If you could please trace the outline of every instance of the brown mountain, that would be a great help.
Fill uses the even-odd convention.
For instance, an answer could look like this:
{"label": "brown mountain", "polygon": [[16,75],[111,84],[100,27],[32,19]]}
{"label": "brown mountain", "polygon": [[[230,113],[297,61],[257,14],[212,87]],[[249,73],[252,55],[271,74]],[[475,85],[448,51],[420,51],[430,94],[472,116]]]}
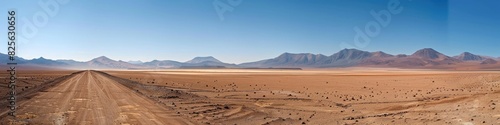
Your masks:
{"label": "brown mountain", "polygon": [[308,67],[316,65],[316,63],[325,61],[328,57],[320,54],[301,53],[297,54],[287,53],[283,53],[277,57],[272,59],[263,60],[255,62],[243,63],[238,66],[249,67]]}
{"label": "brown mountain", "polygon": [[435,50],[431,48],[425,48],[420,50],[419,50],[412,54],[411,56],[413,57],[425,59],[442,59],[451,58],[443,54],[438,52]]}
{"label": "brown mountain", "polygon": [[260,67],[264,68],[271,67],[314,67],[318,68],[325,67],[342,67],[353,66],[357,64],[364,59],[372,56],[372,53],[355,49],[344,49],[330,56],[327,56],[320,54],[301,53],[297,54],[288,53],[284,53],[277,57],[272,59],[263,60],[255,62],[245,63],[240,64],[239,66],[246,67]]}
{"label": "brown mountain", "polygon": [[379,57],[383,58],[390,57],[394,57],[394,55],[391,55],[381,51],[375,51],[377,52],[372,52],[372,57]]}
{"label": "brown mountain", "polygon": [[[486,56],[480,56],[465,52],[458,56],[452,57],[447,56],[431,48],[424,48],[410,55],[399,54],[395,56],[381,51],[374,52],[370,52],[354,49],[344,49],[329,56],[319,54],[301,53],[297,54],[289,53],[284,53],[275,58],[258,61],[239,64],[239,65],[224,63],[212,57],[197,57],[187,62],[169,61],[171,60],[161,61],[155,60],[150,62],[146,62],[139,64],[133,64],[126,62],[113,60],[104,56],[98,57],[86,62],[82,62],[71,60],[53,60],[42,58],[28,60],[18,57],[18,63],[24,65],[59,68],[112,69],[119,69],[142,68],[148,69],[161,68],[172,68],[193,67],[197,68],[204,67],[242,68],[254,67],[263,68],[273,67],[274,68],[319,68],[342,67],[354,67],[358,66],[367,67],[382,67],[405,68],[427,68],[431,69],[436,68],[456,69],[462,67],[475,67],[478,69],[500,69],[499,61]],[[0,63],[6,64],[7,60],[0,60]],[[7,58],[7,55],[0,53],[0,56]],[[489,64],[496,64],[494,65],[487,65]]]}
{"label": "brown mountain", "polygon": [[285,53],[275,58],[254,62],[240,64],[240,66],[249,67],[307,67],[316,68],[339,67],[362,66],[385,67],[415,68],[430,68],[438,66],[446,66],[458,64],[462,62],[462,61],[445,55],[433,49],[429,48],[425,48],[420,50],[419,50],[409,56],[401,54],[396,56],[382,52],[383,51],[371,52],[363,51],[355,49],[344,49],[330,56],[326,56],[319,54],[300,53],[300,54]]}
{"label": "brown mountain", "polygon": [[327,60],[320,62],[317,67],[345,67],[354,66],[356,65],[363,60],[372,56],[372,53],[355,49],[344,49],[328,57]]}
{"label": "brown mountain", "polygon": [[402,54],[395,56],[373,56],[369,58],[362,61],[359,65],[364,66],[373,66],[392,67],[409,68],[413,68],[430,67],[444,65],[452,65],[460,63],[461,61],[457,59],[452,58],[441,53],[433,49],[429,48],[425,48],[420,50],[419,50],[409,56],[403,55]]}
{"label": "brown mountain", "polygon": [[177,68],[183,65],[182,64],[182,63],[177,61],[167,60],[152,60],[154,61],[146,62],[142,63],[142,65],[148,67],[157,69],[155,68]]}
{"label": "brown mountain", "polygon": [[84,63],[89,67],[96,68],[101,68],[106,69],[110,68],[111,69],[122,69],[135,68],[139,68],[139,66],[122,61],[116,61],[104,56],[100,56]]}
{"label": "brown mountain", "polygon": [[197,63],[201,63],[209,61],[216,63],[224,63],[215,58],[211,56],[206,56],[208,57],[196,57],[190,60],[185,62],[185,63],[189,63],[193,64]]}
{"label": "brown mountain", "polygon": [[454,56],[454,58],[464,61],[482,61],[486,59],[488,59],[484,57],[467,52],[465,52],[457,56]]}

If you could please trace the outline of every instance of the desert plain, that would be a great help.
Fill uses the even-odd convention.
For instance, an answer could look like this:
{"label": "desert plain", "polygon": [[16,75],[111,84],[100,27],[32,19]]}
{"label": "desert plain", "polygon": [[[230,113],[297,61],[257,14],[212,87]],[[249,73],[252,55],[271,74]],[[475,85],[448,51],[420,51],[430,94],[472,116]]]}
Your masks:
{"label": "desert plain", "polygon": [[[310,69],[298,70],[276,69],[182,69],[160,70],[94,70],[72,71],[67,70],[33,71],[19,71],[18,80],[18,108],[15,117],[7,116],[7,79],[1,81],[0,94],[5,95],[0,102],[1,115],[0,124],[142,124],[146,125],[157,124],[178,124],[195,125],[199,124],[250,125],[265,124],[263,125],[287,124],[298,125],[302,124],[319,125],[352,124],[464,124],[468,125],[475,124],[495,125],[500,124],[500,71],[470,71],[372,68],[341,68],[339,69]],[[1,76],[7,76],[6,72]]]}

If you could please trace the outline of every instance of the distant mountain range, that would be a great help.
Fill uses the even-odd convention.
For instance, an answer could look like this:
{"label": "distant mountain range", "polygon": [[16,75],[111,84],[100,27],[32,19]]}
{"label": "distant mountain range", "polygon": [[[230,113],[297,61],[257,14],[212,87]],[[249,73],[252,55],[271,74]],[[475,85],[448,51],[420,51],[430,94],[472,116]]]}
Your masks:
{"label": "distant mountain range", "polygon": [[[46,59],[42,57],[29,60],[24,58],[16,57],[18,64],[23,65],[52,68],[83,69],[159,69],[182,68],[324,68],[347,67],[385,67],[402,68],[457,69],[500,69],[500,58],[477,55],[467,52],[451,57],[443,54],[431,48],[424,48],[410,55],[399,54],[393,55],[380,51],[374,52],[370,52],[354,49],[344,49],[329,56],[320,54],[302,53],[295,54],[291,53],[284,53],[275,58],[258,61],[239,64],[235,64],[225,63],[211,56],[203,57],[196,57],[189,61],[183,62],[168,60],[154,60],[149,62],[133,61],[126,62],[119,60],[117,61],[104,56],[98,57],[86,62],[82,62],[71,60],[56,60]],[[0,65],[4,65],[8,60],[8,55],[0,53]]]}

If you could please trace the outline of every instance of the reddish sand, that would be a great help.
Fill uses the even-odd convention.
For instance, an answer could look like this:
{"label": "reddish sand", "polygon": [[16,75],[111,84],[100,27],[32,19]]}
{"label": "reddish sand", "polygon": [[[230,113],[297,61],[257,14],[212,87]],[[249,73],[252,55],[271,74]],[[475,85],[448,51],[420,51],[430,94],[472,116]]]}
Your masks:
{"label": "reddish sand", "polygon": [[107,71],[103,72],[87,71],[71,75],[63,81],[23,101],[19,110],[18,121],[14,121],[9,118],[2,118],[2,123],[32,123],[55,124],[59,123],[78,124],[227,124],[249,125],[260,124],[484,124],[500,124],[500,109],[496,108],[500,101],[500,71],[444,71],[422,70],[374,69],[352,69],[304,70],[248,70],[226,69],[198,70],[127,71]]}

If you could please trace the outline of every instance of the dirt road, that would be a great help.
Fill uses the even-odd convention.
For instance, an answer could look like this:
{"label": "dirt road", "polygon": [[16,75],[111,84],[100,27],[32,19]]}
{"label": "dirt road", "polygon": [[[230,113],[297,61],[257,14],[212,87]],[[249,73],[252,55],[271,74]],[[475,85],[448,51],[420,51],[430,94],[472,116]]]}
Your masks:
{"label": "dirt road", "polygon": [[22,119],[30,118],[26,122],[40,124],[38,123],[47,124],[145,124],[149,125],[156,124],[193,124],[176,114],[176,112],[169,110],[142,96],[122,85],[98,73],[91,71],[85,71],[45,91],[23,103],[18,110],[18,117]]}

